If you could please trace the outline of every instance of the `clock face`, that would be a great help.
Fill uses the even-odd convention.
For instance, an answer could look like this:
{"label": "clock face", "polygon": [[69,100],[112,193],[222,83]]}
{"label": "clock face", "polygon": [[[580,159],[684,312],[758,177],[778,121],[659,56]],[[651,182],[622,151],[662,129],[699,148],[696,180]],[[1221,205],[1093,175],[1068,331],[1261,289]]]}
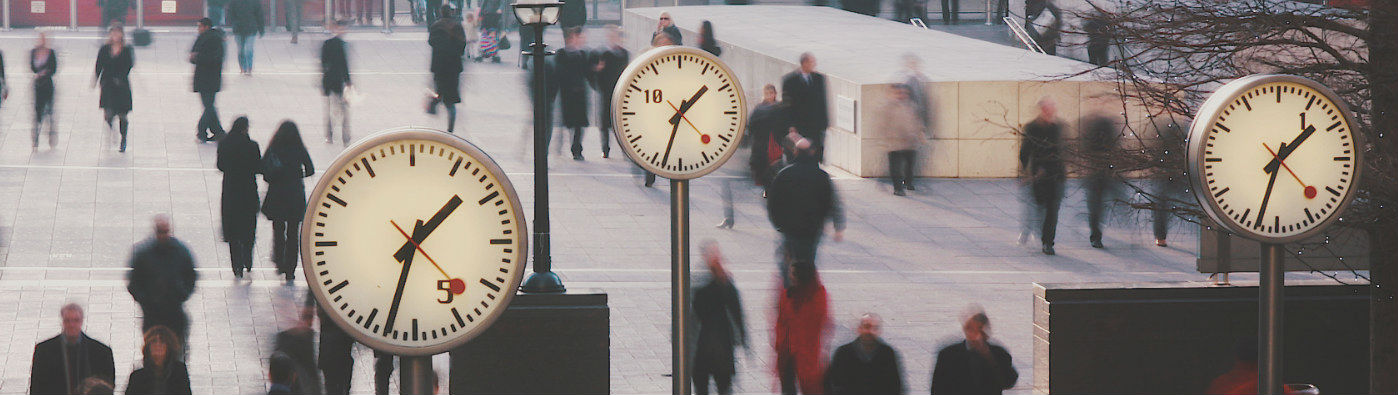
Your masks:
{"label": "clock face", "polygon": [[380,134],[346,150],[325,172],[311,196],[301,232],[305,277],[322,308],[343,328],[371,348],[401,355],[430,355],[452,349],[483,331],[505,308],[520,283],[525,263],[526,231],[515,190],[498,166],[485,154],[461,138],[436,131],[402,130]]}
{"label": "clock face", "polygon": [[1235,81],[1223,87],[1208,100],[1192,126],[1190,155],[1196,193],[1214,220],[1235,232],[1268,242],[1287,242],[1299,240],[1319,231],[1347,205],[1355,190],[1359,159],[1350,114],[1328,89],[1312,81],[1290,76],[1256,76]]}
{"label": "clock face", "polygon": [[622,75],[613,97],[616,138],[629,157],[651,172],[670,179],[691,179],[707,174],[722,165],[735,151],[745,129],[747,114],[743,91],[738,81],[726,65],[708,53],[695,48],[668,46],[650,50],[631,63]]}

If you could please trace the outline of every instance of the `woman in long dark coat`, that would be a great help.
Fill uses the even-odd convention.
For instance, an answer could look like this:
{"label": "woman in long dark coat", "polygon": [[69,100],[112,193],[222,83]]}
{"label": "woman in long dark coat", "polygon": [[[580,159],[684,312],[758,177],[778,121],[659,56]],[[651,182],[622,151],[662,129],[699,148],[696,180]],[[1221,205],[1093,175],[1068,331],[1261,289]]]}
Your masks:
{"label": "woman in long dark coat", "polygon": [[269,144],[262,158],[264,180],[268,185],[261,212],[273,223],[273,260],[289,284],[294,280],[298,259],[300,223],[306,210],[305,186],[302,179],[315,173],[314,165],[305,147],[296,124],[290,120],[282,122]]}
{"label": "woman in long dark coat", "polygon": [[181,395],[192,394],[187,367],[179,358],[183,347],[173,331],[165,326],[155,326],[146,331],[142,348],[143,360],[143,367],[130,373],[126,394]]}
{"label": "woman in long dark coat", "polygon": [[128,127],[128,114],[132,109],[132,94],[129,77],[130,72],[134,65],[134,50],[124,42],[124,33],[121,26],[113,26],[109,31],[109,41],[99,49],[95,67],[94,83],[100,86],[101,90],[99,105],[104,111],[104,118],[109,131],[115,118],[119,118],[120,146],[119,151],[124,152],[126,148]]}
{"label": "woman in long dark coat", "polygon": [[595,66],[590,62],[588,51],[581,47],[587,41],[580,26],[565,30],[565,48],[558,51],[555,60],[556,66],[554,70],[557,75],[555,80],[559,85],[559,96],[563,127],[572,129],[572,141],[571,150],[574,160],[582,160],[582,131],[589,126],[588,113],[588,82]]}
{"label": "woman in long dark coat", "polygon": [[57,131],[53,113],[53,108],[55,92],[53,77],[57,69],[57,59],[55,51],[48,46],[47,33],[40,32],[38,37],[36,46],[30,52],[30,67],[34,75],[33,87],[34,91],[34,126],[32,130],[33,149],[37,150],[42,126],[46,120],[49,128],[48,134],[50,148],[56,147],[57,141]]}
{"label": "woman in long dark coat", "polygon": [[217,161],[218,169],[223,172],[221,221],[224,239],[229,245],[233,271],[237,278],[242,278],[245,270],[250,271],[252,266],[252,256],[259,204],[258,188],[255,177],[262,169],[262,157],[258,143],[250,139],[248,134],[249,122],[247,117],[239,117],[234,122],[226,137],[219,142]]}

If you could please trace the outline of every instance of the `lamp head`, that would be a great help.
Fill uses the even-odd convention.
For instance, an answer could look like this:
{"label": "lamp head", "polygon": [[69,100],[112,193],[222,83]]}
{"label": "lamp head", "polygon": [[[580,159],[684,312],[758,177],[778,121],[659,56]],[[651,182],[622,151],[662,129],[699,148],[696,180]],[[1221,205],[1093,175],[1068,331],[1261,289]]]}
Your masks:
{"label": "lamp head", "polygon": [[562,2],[551,0],[520,0],[512,5],[516,18],[521,25],[531,25],[540,24],[550,25],[558,23],[559,12]]}

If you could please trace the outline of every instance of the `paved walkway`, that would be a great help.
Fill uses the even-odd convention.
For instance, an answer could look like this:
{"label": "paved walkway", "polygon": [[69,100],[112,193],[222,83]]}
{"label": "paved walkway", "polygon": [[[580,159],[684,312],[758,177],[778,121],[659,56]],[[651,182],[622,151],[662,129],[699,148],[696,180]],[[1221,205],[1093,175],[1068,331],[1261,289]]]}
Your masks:
{"label": "paved walkway", "polygon": [[[191,247],[197,259],[201,281],[188,307],[193,321],[190,369],[196,393],[265,392],[264,367],[273,333],[290,324],[285,307],[304,294],[304,286],[284,287],[271,273],[266,235],[259,235],[254,282],[233,281],[226,246],[219,239],[220,174],[214,168],[216,146],[193,141],[200,103],[189,90],[190,66],[184,61],[192,33],[158,33],[153,46],[137,49],[133,82],[136,92],[129,151],[123,155],[104,145],[96,92],[89,85],[98,40],[96,32],[59,33],[58,116],[60,133],[56,148],[29,149],[32,95],[25,63],[33,31],[0,34],[0,48],[8,57],[9,98],[0,109],[0,295],[11,302],[0,306],[0,394],[25,393],[33,343],[58,333],[58,307],[72,300],[88,306],[87,333],[114,346],[120,387],[139,359],[138,310],[123,288],[129,246],[149,235],[149,217],[166,212],[174,218],[176,235]],[[1031,381],[1031,282],[1203,281],[1193,269],[1194,235],[1187,226],[1176,227],[1171,248],[1150,247],[1148,227],[1126,216],[1109,231],[1104,251],[1088,248],[1080,193],[1071,185],[1060,228],[1059,256],[1043,257],[1035,247],[1016,245],[1020,207],[1017,183],[1009,180],[924,180],[910,197],[894,197],[882,181],[842,177],[836,182],[851,218],[846,242],[824,244],[819,264],[833,300],[835,343],[850,340],[857,315],[870,310],[886,317],[886,339],[902,352],[909,388],[914,393],[927,391],[933,351],[959,334],[955,316],[970,303],[984,305],[993,322],[995,338],[1010,348],[1022,377],[1017,392],[1024,392]],[[601,160],[593,134],[588,136],[584,162],[554,157],[552,185],[555,267],[571,290],[598,289],[610,294],[612,313],[612,388],[615,393],[665,393],[669,388],[668,191],[663,181],[654,189],[642,187],[621,155]],[[714,238],[723,246],[744,298],[755,346],[740,362],[739,391],[765,393],[773,386],[769,337],[774,300],[774,236],[755,188],[738,187],[737,226],[732,231],[711,228],[721,217],[719,189],[737,173],[728,171],[693,182],[693,241]],[[328,164],[343,146],[321,143],[323,104],[319,94],[316,34],[293,46],[280,34],[259,39],[254,77],[228,75],[218,104],[226,124],[239,113],[251,116],[254,139],[266,142],[279,119],[297,120],[317,164]],[[355,136],[402,125],[442,125],[445,120],[423,114],[427,51],[422,32],[376,33],[350,33],[354,79],[367,98],[353,109]],[[525,206],[532,206],[532,167],[525,133],[529,119],[522,72],[508,55],[504,64],[467,65],[462,133],[495,157],[518,187]],[[355,393],[370,393],[372,386],[372,356],[362,346],[357,352]]]}

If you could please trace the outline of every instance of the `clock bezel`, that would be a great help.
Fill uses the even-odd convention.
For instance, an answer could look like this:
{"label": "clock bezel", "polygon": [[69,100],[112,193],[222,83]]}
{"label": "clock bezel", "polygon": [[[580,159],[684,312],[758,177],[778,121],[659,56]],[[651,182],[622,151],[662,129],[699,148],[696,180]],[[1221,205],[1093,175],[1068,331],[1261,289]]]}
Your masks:
{"label": "clock bezel", "polygon": [[[1203,210],[1214,223],[1231,233],[1264,243],[1284,244],[1305,240],[1323,233],[1341,217],[1356,195],[1363,167],[1362,135],[1355,128],[1354,116],[1347,105],[1329,88],[1313,80],[1295,75],[1275,74],[1258,74],[1237,79],[1224,85],[1209,96],[1200,108],[1190,127],[1187,161],[1189,176],[1195,196]],[[1209,131],[1229,104],[1239,96],[1259,86],[1273,83],[1292,83],[1301,85],[1313,90],[1333,103],[1345,122],[1345,127],[1352,140],[1353,164],[1350,185],[1345,191],[1335,208],[1327,217],[1317,222],[1301,233],[1289,236],[1273,236],[1248,228],[1228,217],[1209,193],[1205,171],[1205,145]]]}
{"label": "clock bezel", "polygon": [[[716,56],[697,48],[674,45],[651,48],[640,55],[625,68],[613,91],[612,102],[613,136],[629,159],[644,169],[659,176],[673,180],[687,180],[702,177],[720,168],[740,149],[739,143],[745,135],[749,112],[746,102],[746,95],[741,83],[737,76],[728,65]],[[640,157],[626,140],[623,129],[621,105],[627,88],[636,78],[641,70],[658,59],[677,54],[690,55],[703,58],[712,63],[730,79],[738,101],[738,124],[731,148],[707,165],[691,171],[674,172],[657,167]]]}
{"label": "clock bezel", "polygon": [[326,175],[341,171],[369,149],[394,141],[411,140],[425,140],[450,146],[469,156],[493,175],[503,195],[513,206],[512,220],[519,228],[518,247],[511,258],[514,266],[505,288],[488,312],[474,320],[476,325],[434,345],[422,347],[402,346],[386,342],[373,333],[366,333],[363,327],[353,324],[332,309],[333,305],[329,303],[326,287],[311,280],[319,278],[314,268],[306,263],[314,261],[312,236],[318,199],[323,199],[335,177],[321,176],[308,198],[308,205],[301,227],[301,246],[302,269],[305,280],[320,308],[324,308],[334,324],[347,332],[357,341],[375,350],[401,356],[427,356],[439,354],[459,347],[483,333],[502,315],[512,301],[523,279],[528,252],[529,234],[518,195],[508,176],[490,156],[470,142],[456,135],[425,127],[408,126],[384,130],[366,138],[346,148],[326,170]]}

